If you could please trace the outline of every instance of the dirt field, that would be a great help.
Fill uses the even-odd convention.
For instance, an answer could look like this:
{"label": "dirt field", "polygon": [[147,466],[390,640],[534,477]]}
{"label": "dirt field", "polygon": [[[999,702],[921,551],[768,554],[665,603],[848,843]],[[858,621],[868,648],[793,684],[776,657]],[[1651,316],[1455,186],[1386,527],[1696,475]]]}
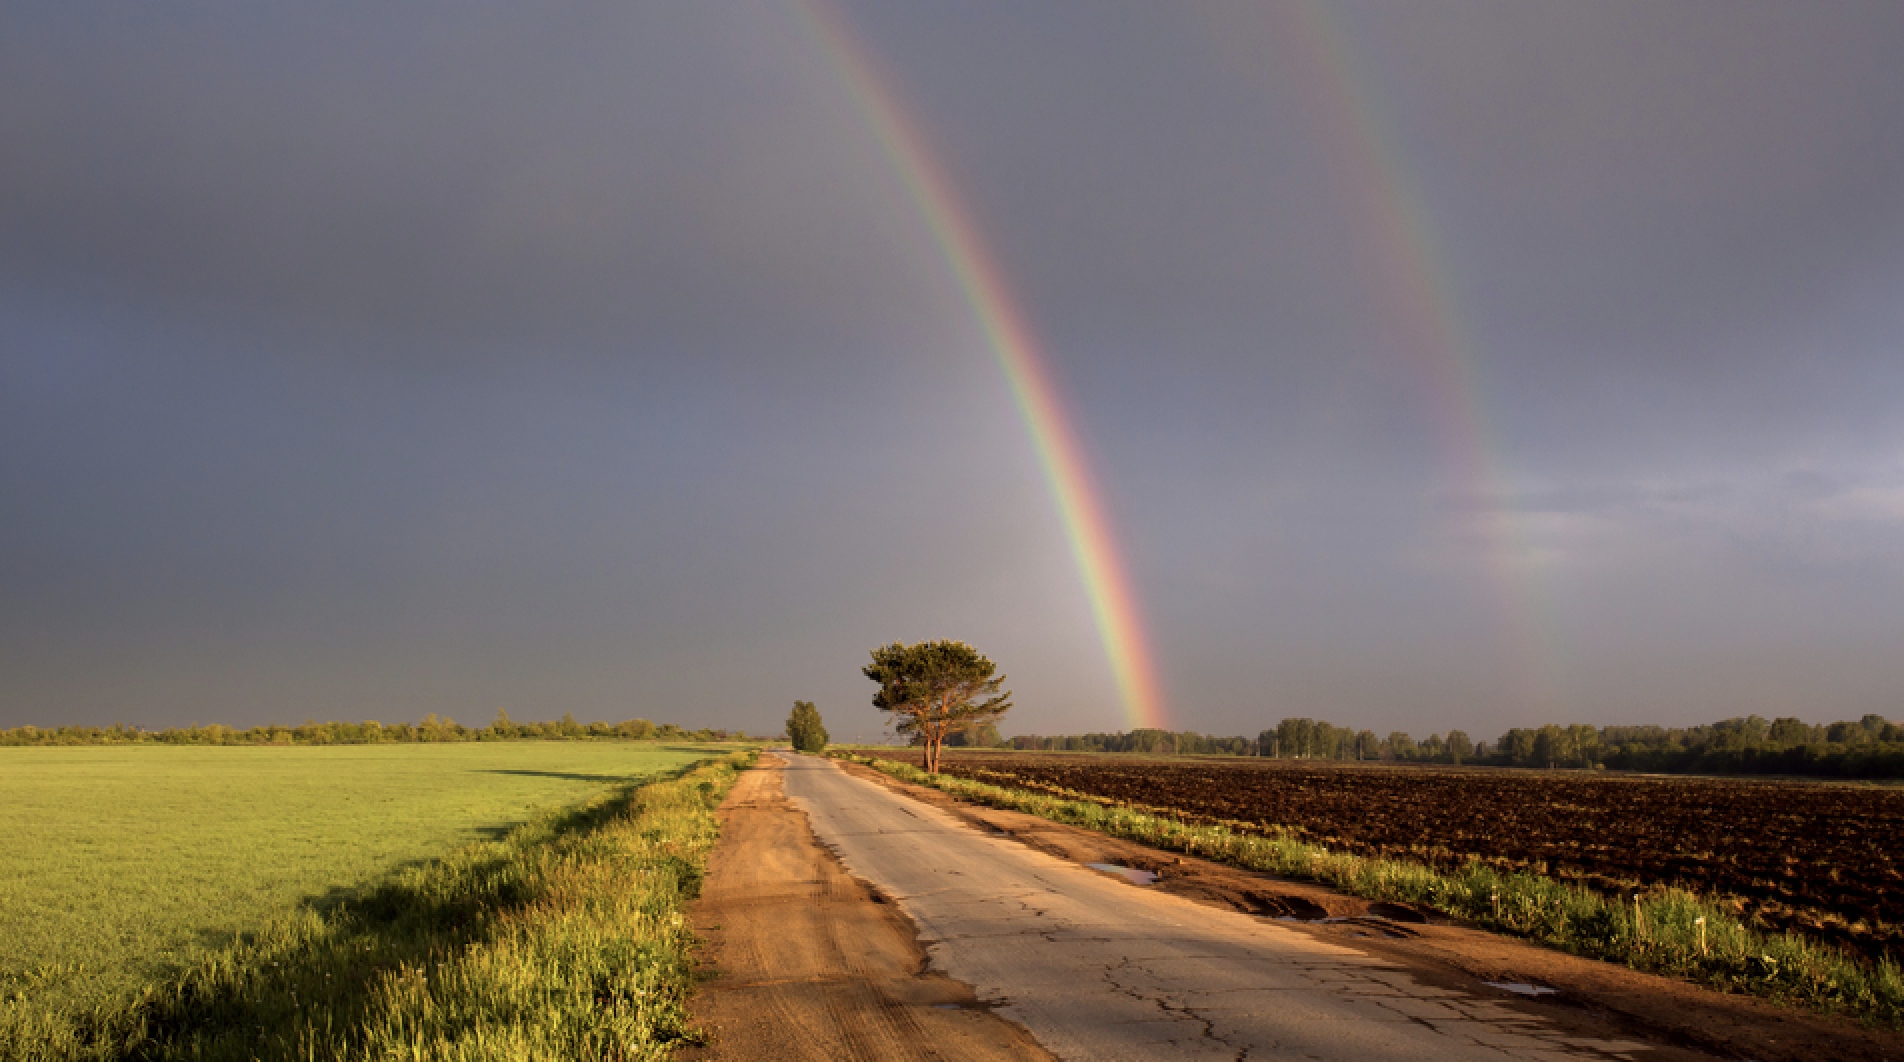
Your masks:
{"label": "dirt field", "polygon": [[1560,953],[1314,886],[1169,853],[1016,812],[966,804],[935,789],[906,785],[862,766],[844,768],[915,799],[953,811],[978,829],[992,831],[1077,863],[1107,863],[1143,869],[1162,876],[1153,886],[1203,903],[1262,916],[1313,919],[1325,917],[1344,920],[1299,926],[1300,930],[1404,964],[1430,983],[1469,990],[1478,982],[1528,982],[1557,988],[1557,994],[1536,1001],[1501,994],[1512,1005],[1534,1008],[1590,1036],[1629,1036],[1661,1045],[1655,1059],[1713,1055],[1724,1058],[1812,1062],[1821,1058],[1848,1062],[1904,1061],[1904,1034],[1866,1028],[1745,997],[1721,994],[1670,979]]}
{"label": "dirt field", "polygon": [[[1584,773],[1370,766],[1280,760],[1192,761],[1028,753],[958,753],[946,756],[946,773],[996,784],[1093,796],[1250,831],[1283,834],[1357,854],[1449,865],[1474,857],[1503,869],[1530,870],[1617,894],[1666,884],[1738,899],[1738,908],[1778,928],[1790,928],[1870,954],[1904,954],[1904,789],[1798,783],[1597,775]],[[918,754],[893,750],[890,756],[915,762]]]}

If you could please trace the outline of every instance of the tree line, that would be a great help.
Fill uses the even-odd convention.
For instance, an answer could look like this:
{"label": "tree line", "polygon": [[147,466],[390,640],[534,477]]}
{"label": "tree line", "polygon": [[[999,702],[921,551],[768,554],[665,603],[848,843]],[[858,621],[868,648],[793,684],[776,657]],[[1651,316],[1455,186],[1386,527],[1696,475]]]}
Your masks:
{"label": "tree line", "polygon": [[418,723],[400,722],[387,725],[374,720],[359,722],[306,722],[301,725],[268,724],[250,728],[238,728],[217,724],[149,730],[121,723],[105,727],[69,725],[50,728],[27,726],[0,731],[0,746],[37,746],[131,744],[214,745],[309,745],[453,742],[515,740],[578,740],[601,739],[680,741],[752,741],[741,731],[704,728],[690,731],[675,724],[636,719],[616,723],[578,722],[570,712],[551,722],[516,722],[503,710],[488,727],[470,727],[431,713]]}
{"label": "tree line", "polygon": [[1434,733],[1419,740],[1400,730],[1381,736],[1372,731],[1308,718],[1286,718],[1254,739],[1152,729],[1077,735],[1017,735],[1005,741],[971,742],[1026,751],[1256,756],[1269,758],[1485,765],[1505,767],[1604,768],[1667,773],[1757,773],[1876,778],[1904,777],[1904,725],[1870,713],[1859,720],[1814,725],[1790,716],[1771,720],[1755,715],[1684,728],[1643,725],[1596,726],[1579,724],[1510,729],[1493,742],[1474,740],[1460,729]]}
{"label": "tree line", "polygon": [[998,744],[1020,750],[1115,753],[1252,756],[1257,754],[1256,743],[1244,736],[1222,737],[1189,731],[1175,731],[1151,728],[1140,728],[1129,732],[1102,733],[1062,736],[1019,735]]}
{"label": "tree line", "polygon": [[1667,773],[1761,773],[1875,778],[1904,776],[1904,725],[1869,713],[1858,720],[1813,725],[1791,716],[1767,720],[1755,714],[1692,727],[1556,725],[1508,731],[1500,740],[1492,760],[1506,766],[1603,767]]}

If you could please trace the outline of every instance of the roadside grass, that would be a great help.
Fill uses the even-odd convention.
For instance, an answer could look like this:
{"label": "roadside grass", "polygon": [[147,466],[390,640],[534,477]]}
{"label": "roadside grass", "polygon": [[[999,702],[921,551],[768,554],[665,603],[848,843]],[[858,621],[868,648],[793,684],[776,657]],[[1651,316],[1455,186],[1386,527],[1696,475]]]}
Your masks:
{"label": "roadside grass", "polygon": [[666,1058],[672,1043],[693,1037],[683,1003],[691,987],[690,934],[680,909],[696,892],[717,829],[713,809],[755,752],[747,750],[523,824],[497,840],[468,844],[429,864],[412,866],[326,909],[301,907],[124,1001],[64,1009],[14,1002],[0,1006],[0,1057],[30,1062],[156,1059],[636,1060]]}
{"label": "roadside grass", "polygon": [[1501,872],[1474,862],[1450,872],[1405,862],[1360,857],[1293,840],[1240,833],[1222,827],[1195,825],[1093,799],[1077,799],[926,773],[911,764],[851,755],[845,757],[907,782],[929,786],[957,796],[1142,843],[1292,879],[1312,880],[1366,899],[1425,905],[1480,927],[1542,943],[1580,956],[1618,962],[1634,969],[1678,977],[1724,991],[1745,993],[1894,1028],[1904,1026],[1904,970],[1888,958],[1870,962],[1786,933],[1770,932],[1745,924],[1718,901],[1677,889],[1658,889],[1615,898],[1539,875]]}
{"label": "roadside grass", "polygon": [[172,974],[300,902],[324,906],[404,865],[427,861],[468,842],[496,838],[544,810],[567,807],[619,786],[709,757],[710,749],[625,742],[515,742],[380,746],[223,748],[161,746],[0,749],[0,804],[9,810],[0,855],[0,1001],[24,995],[43,1005],[100,1006]]}

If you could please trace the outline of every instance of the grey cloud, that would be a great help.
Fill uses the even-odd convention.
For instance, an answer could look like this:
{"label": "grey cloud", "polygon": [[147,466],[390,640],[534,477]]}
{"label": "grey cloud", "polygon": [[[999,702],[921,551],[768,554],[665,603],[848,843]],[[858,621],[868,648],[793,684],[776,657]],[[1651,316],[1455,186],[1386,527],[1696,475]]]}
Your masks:
{"label": "grey cloud", "polygon": [[[852,659],[890,637],[964,636],[994,649],[1019,688],[1027,731],[1115,727],[1116,699],[1061,526],[1007,387],[908,192],[790,5],[175,5],[122,9],[71,2],[11,6],[0,42],[0,485],[14,517],[0,527],[0,723],[149,702],[154,713],[254,712],[487,715],[495,701],[771,728],[794,695],[864,709]],[[1904,317],[1904,17],[1893,3],[1465,3],[1328,5],[1361,96],[1335,97],[1292,4],[846,4],[843,9],[937,157],[1036,335],[1105,496],[1182,725],[1240,733],[1290,713],[1417,730],[1538,723],[1506,677],[1504,586],[1548,602],[1565,704],[1578,718],[1690,720],[1726,710],[1858,715],[1897,674],[1897,624]],[[1421,350],[1394,272],[1445,286],[1462,349]],[[1426,251],[1373,224],[1367,189],[1415,195]],[[1359,139],[1358,104],[1386,125],[1382,145]]]}
{"label": "grey cloud", "polygon": [[600,345],[661,339],[702,352],[777,340],[788,353],[917,333],[909,318],[934,315],[933,277],[887,235],[901,203],[870,142],[828,98],[828,74],[786,10],[751,6],[618,8],[584,4],[532,12],[503,5],[287,12],[238,5],[183,11],[131,10],[106,19],[82,7],[54,5],[14,18],[0,65],[0,131],[9,159],[0,193],[0,275],[205,314],[284,315],[343,334],[412,333],[422,340],[567,336]]}

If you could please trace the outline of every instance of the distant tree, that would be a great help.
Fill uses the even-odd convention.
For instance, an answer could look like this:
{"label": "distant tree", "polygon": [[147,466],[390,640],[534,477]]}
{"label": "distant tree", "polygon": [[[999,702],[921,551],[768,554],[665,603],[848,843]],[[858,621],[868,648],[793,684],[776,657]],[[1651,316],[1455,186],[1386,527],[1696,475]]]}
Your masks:
{"label": "distant tree", "polygon": [[872,704],[898,718],[894,729],[903,736],[917,739],[923,750],[924,768],[931,773],[938,770],[940,753],[949,732],[956,727],[997,722],[1011,706],[1009,691],[999,692],[1007,676],[996,673],[996,664],[964,642],[941,640],[910,645],[896,642],[871,651],[872,663],[861,670],[864,675],[880,685]]}
{"label": "distant tree", "polygon": [[[1795,717],[1780,717],[1772,721],[1768,731],[1768,740],[1775,745],[1790,746],[1806,744],[1811,740],[1811,727]],[[1847,733],[1855,729],[1862,729],[1853,724],[1837,724],[1832,727],[1833,736],[1830,740],[1844,740],[1844,736],[1837,736],[1841,725]]]}
{"label": "distant tree", "polygon": [[991,748],[1004,744],[994,722],[969,723],[952,729],[947,733],[946,742],[947,747]]}
{"label": "distant tree", "polygon": [[786,722],[786,730],[795,749],[804,753],[818,753],[823,751],[828,741],[828,735],[816,706],[810,701],[796,700],[791,713]]}
{"label": "distant tree", "polygon": [[1530,766],[1535,764],[1535,755],[1536,735],[1535,731],[1523,728],[1509,729],[1498,744],[1512,764],[1518,766]]}
{"label": "distant tree", "polygon": [[1545,724],[1536,731],[1534,743],[1533,758],[1536,766],[1545,767],[1552,767],[1565,756],[1566,732],[1554,724]]}
{"label": "distant tree", "polygon": [[1356,760],[1371,760],[1380,758],[1380,741],[1373,731],[1364,729],[1357,734],[1355,740]]}
{"label": "distant tree", "polygon": [[1157,728],[1137,728],[1130,732],[1131,747],[1127,750],[1147,754],[1173,754],[1180,751],[1176,735],[1169,731]]}
{"label": "distant tree", "polygon": [[1567,727],[1569,762],[1583,768],[1593,766],[1600,749],[1601,739],[1598,728],[1588,724],[1573,724]]}
{"label": "distant tree", "polygon": [[1446,746],[1454,763],[1460,763],[1475,756],[1476,750],[1473,742],[1465,732],[1460,730],[1451,730],[1447,736],[1446,741]]}
{"label": "distant tree", "polygon": [[1311,718],[1284,718],[1277,727],[1275,744],[1278,756],[1284,758],[1304,758],[1313,754],[1316,723]]}
{"label": "distant tree", "polygon": [[656,729],[651,721],[644,719],[634,719],[625,721],[618,725],[617,730],[623,737],[635,740],[649,740],[654,738]]}

